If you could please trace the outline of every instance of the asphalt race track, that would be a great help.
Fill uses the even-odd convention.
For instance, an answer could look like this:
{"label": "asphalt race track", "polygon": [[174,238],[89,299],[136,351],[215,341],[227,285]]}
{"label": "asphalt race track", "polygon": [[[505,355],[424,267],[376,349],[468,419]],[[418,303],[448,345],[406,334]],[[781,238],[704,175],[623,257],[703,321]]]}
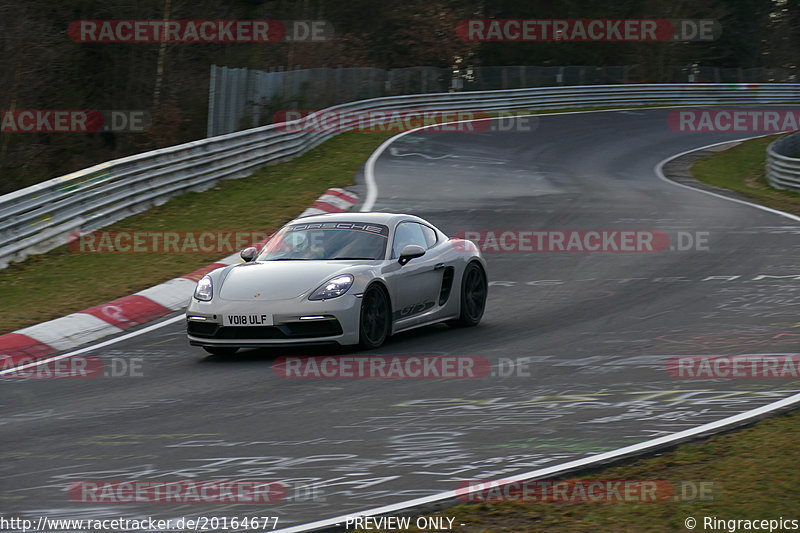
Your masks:
{"label": "asphalt race track", "polygon": [[[273,373],[272,362],[281,355],[325,355],[326,349],[250,350],[229,358],[213,358],[187,344],[182,320],[91,352],[128,376],[87,379],[6,379],[2,381],[0,505],[6,516],[91,518],[118,517],[277,516],[279,529],[453,489],[463,480],[500,478],[662,436],[764,405],[800,391],[798,379],[675,379],[667,371],[667,359],[675,356],[733,354],[799,354],[800,328],[800,224],[775,214],[660,181],[653,168],[664,159],[685,150],[749,135],[741,133],[678,133],[667,128],[665,108],[543,117],[526,123],[530,131],[421,132],[404,136],[383,153],[375,166],[378,194],[374,210],[410,212],[431,220],[446,232],[523,230],[656,231],[669,234],[671,247],[659,252],[606,253],[486,251],[491,285],[486,313],[480,327],[460,330],[440,325],[397,336],[373,354],[482,356],[493,362],[494,375],[479,379],[283,379]],[[282,502],[270,505],[209,504],[75,503],[67,493],[71,482],[94,480],[203,480],[264,479],[283,482],[290,490]]]}

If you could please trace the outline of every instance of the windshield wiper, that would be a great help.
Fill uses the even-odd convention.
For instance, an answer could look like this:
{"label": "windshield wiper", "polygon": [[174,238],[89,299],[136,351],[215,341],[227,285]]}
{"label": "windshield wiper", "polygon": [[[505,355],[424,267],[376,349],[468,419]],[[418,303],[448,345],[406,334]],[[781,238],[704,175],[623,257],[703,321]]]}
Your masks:
{"label": "windshield wiper", "polygon": [[329,260],[376,260],[375,258],[371,257],[360,257],[352,256],[354,257],[346,256],[342,256],[338,257],[334,257]]}

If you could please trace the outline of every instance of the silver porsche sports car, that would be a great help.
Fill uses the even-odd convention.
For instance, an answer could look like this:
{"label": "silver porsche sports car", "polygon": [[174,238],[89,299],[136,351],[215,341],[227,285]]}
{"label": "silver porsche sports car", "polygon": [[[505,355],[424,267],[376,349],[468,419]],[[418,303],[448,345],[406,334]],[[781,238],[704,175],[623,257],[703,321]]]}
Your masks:
{"label": "silver porsche sports car", "polygon": [[240,252],[244,263],[215,269],[199,281],[187,311],[187,330],[190,344],[200,346],[213,354],[230,354],[242,347],[333,342],[343,345],[359,344],[365,348],[377,348],[391,335],[409,329],[443,321],[456,325],[473,326],[479,323],[484,312],[488,286],[485,261],[476,246],[469,241],[449,238],[427,221],[412,215],[384,213],[336,213],[295,219],[276,232],[260,251],[252,246]]}

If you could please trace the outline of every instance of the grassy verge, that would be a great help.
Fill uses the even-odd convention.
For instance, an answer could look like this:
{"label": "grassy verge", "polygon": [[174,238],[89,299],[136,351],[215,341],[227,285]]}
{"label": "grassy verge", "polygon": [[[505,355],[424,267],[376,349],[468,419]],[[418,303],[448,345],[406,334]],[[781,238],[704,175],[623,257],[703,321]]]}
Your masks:
{"label": "grassy verge", "polygon": [[[484,532],[504,532],[525,533],[561,531],[582,532],[612,531],[617,532],[643,532],[688,531],[684,524],[687,516],[697,520],[696,531],[728,531],[724,528],[703,528],[703,517],[715,517],[722,519],[800,519],[800,507],[796,496],[800,488],[800,480],[796,475],[796,459],[800,453],[800,411],[762,421],[751,427],[712,437],[704,441],[682,445],[671,451],[655,456],[604,469],[576,479],[592,480],[668,480],[678,495],[666,501],[644,502],[514,502],[463,504],[428,516],[454,517],[455,530],[463,533]],[[680,497],[682,491],[689,497],[702,482],[708,491],[705,499]],[[408,531],[419,531],[413,527]]]}
{"label": "grassy verge", "polygon": [[[353,183],[354,176],[365,159],[390,133],[347,133],[333,138],[295,160],[263,168],[247,178],[225,181],[202,193],[188,193],[138,215],[127,218],[107,228],[111,231],[272,231],[297,215],[330,187],[343,187]],[[221,254],[94,253],[76,253],[65,246],[0,270],[0,333],[5,333],[33,324],[52,319],[130,294],[202,267],[219,259]]]}
{"label": "grassy verge", "polygon": [[800,214],[800,195],[796,192],[773,189],[767,181],[765,173],[766,148],[776,137],[770,136],[744,142],[732,148],[703,159],[692,165],[691,172],[695,178],[702,182],[735,191],[757,203],[795,214]]}

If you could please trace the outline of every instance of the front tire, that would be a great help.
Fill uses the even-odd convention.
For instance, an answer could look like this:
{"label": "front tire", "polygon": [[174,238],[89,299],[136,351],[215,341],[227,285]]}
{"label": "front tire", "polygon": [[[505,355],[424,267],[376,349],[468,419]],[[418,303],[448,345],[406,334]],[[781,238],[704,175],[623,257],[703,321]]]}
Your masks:
{"label": "front tire", "polygon": [[473,261],[467,265],[463,274],[461,290],[461,309],[459,318],[453,322],[453,325],[465,327],[469,327],[478,325],[482,318],[485,308],[486,300],[488,292],[488,284],[486,275],[483,269],[478,263]]}
{"label": "front tire", "polygon": [[210,354],[216,356],[230,356],[235,354],[240,348],[234,347],[210,347],[204,346],[203,349]]}
{"label": "front tire", "polygon": [[374,349],[381,346],[389,335],[391,324],[391,314],[388,296],[384,290],[378,285],[371,285],[363,295],[359,322],[359,346],[365,349]]}

